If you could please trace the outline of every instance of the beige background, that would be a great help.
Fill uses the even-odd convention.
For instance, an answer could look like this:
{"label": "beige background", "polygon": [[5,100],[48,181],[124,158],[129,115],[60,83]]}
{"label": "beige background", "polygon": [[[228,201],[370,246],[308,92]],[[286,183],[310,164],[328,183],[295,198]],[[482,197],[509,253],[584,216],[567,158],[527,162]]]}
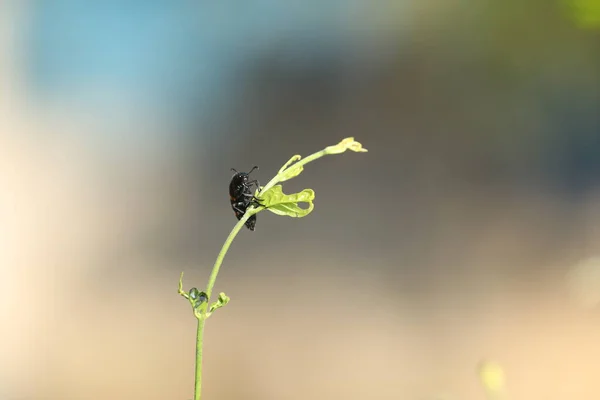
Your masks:
{"label": "beige background", "polygon": [[[471,1],[449,5],[431,1],[412,9],[416,23],[407,28],[394,20],[394,3],[374,12],[370,23],[383,28],[364,48],[401,36],[395,56],[373,54],[387,60],[331,70],[335,79],[319,74],[294,77],[266,61],[251,73],[219,126],[194,126],[202,138],[177,138],[171,119],[150,106],[123,103],[127,110],[108,121],[79,101],[78,92],[55,101],[37,98],[27,85],[24,50],[18,39],[28,8],[12,1],[0,6],[0,399],[186,399],[192,397],[195,323],[188,305],[176,292],[180,270],[185,272],[186,289],[204,284],[223,240],[235,222],[225,194],[231,167],[243,170],[259,163],[258,178],[265,182],[294,153],[306,155],[352,134],[371,151],[365,154],[347,154],[317,161],[289,185],[290,190],[313,187],[317,194],[315,214],[299,221],[260,213],[256,232],[242,231],[228,254],[215,289],[231,296],[231,303],[209,320],[206,333],[204,394],[207,399],[484,399],[475,370],[481,359],[496,359],[505,369],[510,399],[557,399],[592,400],[600,398],[600,321],[597,308],[600,207],[598,187],[591,183],[575,197],[546,183],[547,169],[561,157],[561,134],[579,134],[558,129],[536,87],[549,87],[565,96],[565,108],[585,96],[588,108],[597,105],[600,64],[597,35],[580,30],[557,9],[537,3],[476,8]],[[153,140],[125,139],[130,131],[154,133]],[[599,133],[597,120],[578,121],[589,131]],[[120,140],[98,139],[109,130]]]}

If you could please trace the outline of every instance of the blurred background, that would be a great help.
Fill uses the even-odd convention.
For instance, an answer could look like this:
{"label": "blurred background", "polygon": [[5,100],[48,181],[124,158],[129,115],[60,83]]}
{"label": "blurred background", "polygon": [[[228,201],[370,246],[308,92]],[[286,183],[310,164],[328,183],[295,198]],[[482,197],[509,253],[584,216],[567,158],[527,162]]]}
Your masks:
{"label": "blurred background", "polygon": [[600,3],[596,0],[519,1],[305,0],[301,2],[151,1],[4,0],[0,4],[0,400],[190,399],[193,391],[195,322],[188,304],[176,293],[179,273],[185,271],[185,288],[204,286],[222,243],[236,221],[226,194],[232,167],[244,172],[259,164],[255,177],[265,184],[292,154],[307,155],[352,135],[370,151],[320,159],[284,187],[289,192],[311,186],[316,192],[315,210],[309,217],[296,220],[261,212],[255,233],[243,229],[228,253],[214,290],[229,294],[232,302],[208,322],[205,341],[204,396],[208,399],[366,399],[465,400],[486,398],[476,375],[481,360],[495,360],[505,369],[507,399],[600,399],[600,61]]}

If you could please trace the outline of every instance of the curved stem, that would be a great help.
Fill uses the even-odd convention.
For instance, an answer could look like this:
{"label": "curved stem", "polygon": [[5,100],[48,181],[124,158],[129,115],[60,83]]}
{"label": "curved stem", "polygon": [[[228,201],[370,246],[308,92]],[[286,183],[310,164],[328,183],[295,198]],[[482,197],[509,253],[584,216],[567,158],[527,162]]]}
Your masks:
{"label": "curved stem", "polygon": [[[195,383],[194,400],[201,400],[202,366],[202,357],[203,341],[205,322],[209,314],[209,303],[216,280],[219,271],[224,258],[233,240],[251,216],[261,211],[265,207],[259,206],[260,207],[251,206],[246,211],[243,216],[234,227],[227,238],[220,251],[214,265],[206,287],[205,293],[207,297],[207,301],[199,307],[200,313],[193,312],[198,320],[197,328],[196,349]],[[354,142],[353,138],[347,138],[335,146],[330,146],[318,152],[312,154],[301,160],[299,155],[293,157],[279,170],[278,174],[263,187],[260,191],[267,191],[278,183],[292,177],[286,177],[285,172],[289,168],[299,168],[308,163],[325,155],[332,154],[338,154],[347,150],[348,148],[354,151],[368,151],[361,147],[360,143]],[[189,298],[182,290],[182,276],[180,280],[179,293],[184,295],[184,297]]]}
{"label": "curved stem", "polygon": [[250,216],[256,213],[256,209],[249,208],[242,218],[238,222],[234,227],[227,238],[220,251],[213,267],[205,292],[209,300],[210,300],[212,292],[220,267],[225,256],[232,242],[235,237],[239,232],[246,222]]}
{"label": "curved stem", "polygon": [[250,216],[256,213],[256,210],[248,210],[233,228],[225,242],[217,258],[212,270],[206,289],[207,301],[203,306],[202,313],[198,318],[196,344],[195,377],[194,400],[201,400],[202,375],[202,357],[203,341],[205,322],[207,317],[208,305],[219,270],[225,256],[233,240]]}

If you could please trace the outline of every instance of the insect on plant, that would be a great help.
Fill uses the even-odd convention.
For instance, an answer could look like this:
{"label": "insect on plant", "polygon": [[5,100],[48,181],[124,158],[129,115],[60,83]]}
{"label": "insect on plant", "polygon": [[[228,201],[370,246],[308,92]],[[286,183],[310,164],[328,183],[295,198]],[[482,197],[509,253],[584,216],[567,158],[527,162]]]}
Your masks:
{"label": "insect on plant", "polygon": [[[230,182],[229,189],[230,200],[232,208],[238,220],[242,218],[246,212],[247,208],[251,206],[261,206],[260,201],[255,196],[251,188],[256,185],[256,189],[260,189],[260,183],[256,180],[250,180],[249,175],[259,166],[255,166],[247,173],[243,172],[239,172],[233,168],[231,170],[235,172]],[[250,230],[255,231],[256,215],[251,215],[244,225]]]}
{"label": "insect on plant", "polygon": [[247,173],[232,169],[235,173],[230,182],[229,190],[231,206],[237,218],[238,222],[231,231],[218,255],[209,278],[205,291],[201,291],[194,287],[187,292],[183,290],[183,271],[180,277],[178,289],[178,293],[189,301],[194,315],[197,320],[195,373],[194,400],[201,400],[202,378],[202,356],[205,321],[218,309],[229,303],[230,298],[221,291],[215,300],[212,295],[217,276],[225,256],[233,240],[240,231],[244,225],[250,230],[254,232],[257,213],[266,210],[277,215],[295,218],[301,218],[308,215],[313,211],[315,194],[313,190],[308,188],[296,193],[290,194],[284,193],[281,183],[294,178],[301,174],[306,164],[327,155],[341,154],[348,150],[355,152],[367,152],[360,143],[349,137],[334,145],[303,158],[299,155],[294,155],[282,166],[278,172],[263,188],[257,180],[251,180],[249,174],[259,167],[254,167]]}

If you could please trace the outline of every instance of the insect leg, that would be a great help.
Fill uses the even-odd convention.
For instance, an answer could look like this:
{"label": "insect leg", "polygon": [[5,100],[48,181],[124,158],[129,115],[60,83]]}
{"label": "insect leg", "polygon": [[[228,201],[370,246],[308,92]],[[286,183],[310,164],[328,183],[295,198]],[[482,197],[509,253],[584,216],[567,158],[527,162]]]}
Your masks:
{"label": "insect leg", "polygon": [[259,198],[255,197],[253,197],[250,203],[251,205],[260,206],[264,206]]}
{"label": "insect leg", "polygon": [[256,179],[257,180],[253,180],[246,183],[246,187],[249,188],[253,185],[255,186],[257,191],[260,193],[261,191],[260,182]]}
{"label": "insect leg", "polygon": [[241,202],[237,202],[232,204],[232,208],[236,211],[240,212],[242,215],[245,214],[246,210],[245,209],[243,210],[238,207],[241,206],[243,207],[245,204]]}

